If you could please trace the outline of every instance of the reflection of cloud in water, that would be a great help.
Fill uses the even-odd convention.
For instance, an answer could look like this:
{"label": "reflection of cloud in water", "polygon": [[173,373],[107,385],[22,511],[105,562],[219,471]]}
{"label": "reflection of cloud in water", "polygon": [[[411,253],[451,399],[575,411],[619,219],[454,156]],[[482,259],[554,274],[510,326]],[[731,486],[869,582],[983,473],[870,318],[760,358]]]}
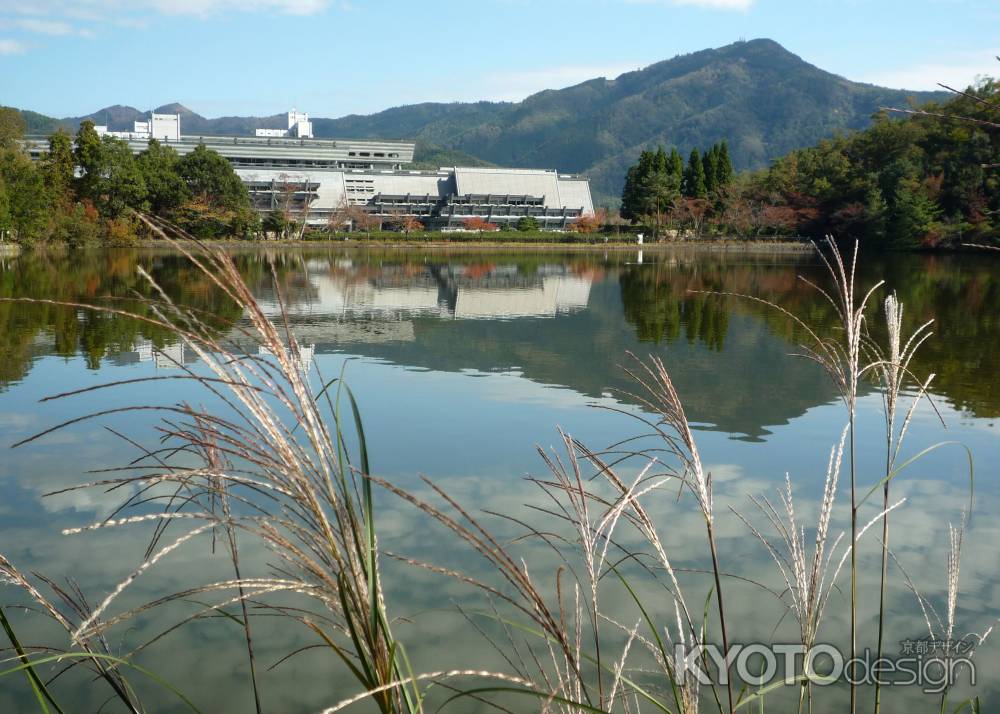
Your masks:
{"label": "reflection of cloud in water", "polygon": [[[418,670],[470,666],[502,669],[503,663],[454,609],[456,602],[473,611],[488,607],[484,598],[464,584],[385,559],[386,595],[392,615],[403,618],[395,627]],[[159,643],[138,661],[178,685],[208,711],[244,711],[250,706],[239,628],[222,619],[193,623]],[[139,560],[149,530],[121,529],[68,537],[58,535],[59,528],[79,524],[79,515],[50,515],[42,528],[5,534],[4,549],[17,561],[44,563],[44,571],[76,577],[96,601]],[[899,480],[894,494],[909,501],[893,514],[894,550],[925,596],[941,608],[944,601],[947,521],[956,521],[968,498],[963,489],[929,479],[913,478]],[[434,481],[488,524],[525,561],[542,591],[552,597],[558,557],[538,543],[513,542],[520,528],[482,513],[483,509],[510,514],[569,536],[557,521],[525,507],[548,505],[536,487],[523,481],[470,474],[437,477]],[[772,494],[778,479],[753,475],[738,465],[721,462],[705,464],[714,475],[719,543],[724,570],[781,590],[781,580],[765,551],[729,511],[730,505],[750,513],[746,494]],[[384,492],[379,497],[378,527],[383,548],[454,568],[496,584],[497,576],[466,548],[422,513]],[[314,710],[332,704],[357,689],[330,655],[313,649],[261,678],[267,708],[280,711]],[[996,617],[996,548],[1000,526],[981,516],[971,522],[964,554],[957,631],[982,630]],[[229,565],[222,551],[213,556],[206,536],[182,548],[130,587],[115,609],[133,606],[168,592],[227,576]],[[708,565],[703,523],[689,494],[677,501],[675,486],[645,497],[647,505],[678,570],[700,570]],[[795,625],[777,600],[752,584],[727,578],[724,588],[734,641],[796,641]],[[888,652],[895,652],[901,639],[922,637],[926,629],[914,599],[894,572],[889,599]],[[302,629],[263,617],[254,623],[260,661],[266,666],[311,640]],[[138,620],[134,629],[118,628],[110,640],[133,646],[196,607],[178,604]],[[820,640],[844,645],[848,625],[845,570],[821,628]],[[879,564],[877,540],[869,534],[861,544],[859,589],[864,593],[877,593]],[[669,595],[636,570],[629,575],[645,605],[659,618],[671,617]],[[887,691],[885,712],[922,711],[933,703],[913,687]],[[634,622],[637,616],[629,594],[609,581],[602,597],[603,607],[623,621]],[[1000,667],[1000,646],[989,641],[977,656],[982,691],[995,690],[993,673]],[[814,525],[818,507],[808,496],[808,473],[793,474],[799,523]],[[689,603],[698,609],[712,586],[706,575],[689,571],[680,575]],[[254,543],[244,542],[240,550],[246,572],[262,574],[270,557]],[[861,599],[861,644],[873,645],[876,597]],[[821,689],[816,712],[841,711],[843,690]],[[846,489],[842,480],[833,530],[847,528]],[[988,515],[1000,507],[995,490],[978,497],[977,512]],[[781,712],[794,703],[794,692],[779,692],[767,701]],[[82,707],[98,701],[96,688],[80,688]],[[37,635],[39,624],[30,620],[21,626],[26,638]],[[169,696],[148,688],[151,703],[168,702]],[[624,526],[617,532],[622,544],[637,542]],[[16,710],[7,693],[1,693],[0,710]],[[436,500],[427,487],[413,487],[419,497]],[[533,473],[544,476],[540,463]]]}

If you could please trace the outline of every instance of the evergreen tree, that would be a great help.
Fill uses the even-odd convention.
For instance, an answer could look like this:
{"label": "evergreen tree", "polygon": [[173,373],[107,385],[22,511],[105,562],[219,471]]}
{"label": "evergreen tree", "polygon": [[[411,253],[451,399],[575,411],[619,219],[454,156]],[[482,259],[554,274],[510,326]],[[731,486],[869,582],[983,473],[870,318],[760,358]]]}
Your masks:
{"label": "evergreen tree", "polygon": [[46,185],[53,200],[61,202],[65,205],[69,205],[72,201],[71,189],[75,172],[75,164],[72,139],[69,134],[61,130],[49,137],[49,150],[43,160]]}
{"label": "evergreen tree", "polygon": [[677,150],[676,148],[672,148],[668,160],[668,169],[670,174],[675,177],[678,187],[680,187],[683,181],[684,165],[683,158]]}
{"label": "evergreen tree", "polygon": [[192,152],[182,157],[178,163],[178,171],[186,183],[191,194],[211,205],[231,210],[238,210],[248,208],[250,204],[246,187],[236,174],[229,162],[218,153],[210,150],[203,144],[199,144]]}
{"label": "evergreen tree", "polygon": [[119,217],[129,209],[143,209],[147,193],[145,182],[130,148],[126,142],[120,139],[105,136],[102,141],[102,151],[103,165],[96,180],[91,184],[95,192],[95,203],[104,215],[114,218]]}
{"label": "evergreen tree", "polygon": [[96,184],[99,179],[104,164],[103,145],[101,138],[97,133],[93,121],[87,120],[82,122],[75,137],[74,156],[76,165],[80,168],[81,174],[78,180],[78,194],[81,198],[96,199]]}
{"label": "evergreen tree", "polygon": [[639,203],[639,186],[640,182],[638,165],[634,165],[629,167],[626,174],[621,201],[620,215],[627,220],[634,220],[638,217],[639,213],[638,207]]}
{"label": "evergreen tree", "polygon": [[706,153],[703,159],[703,167],[705,178],[705,185],[707,193],[711,194],[716,190],[717,186],[718,160],[718,145],[714,144]]}
{"label": "evergreen tree", "polygon": [[666,173],[668,170],[668,158],[661,144],[657,150],[654,162],[654,171],[658,173]]}
{"label": "evergreen tree", "polygon": [[691,151],[687,168],[684,174],[683,189],[684,196],[695,198],[702,198],[706,196],[705,176],[704,169],[700,154],[696,148]]}
{"label": "evergreen tree", "polygon": [[148,193],[147,200],[152,211],[162,213],[178,207],[190,198],[190,190],[178,171],[179,157],[173,147],[165,146],[155,139],[150,139],[147,150],[138,155],[137,162],[139,170],[143,177]]}
{"label": "evergreen tree", "polygon": [[900,183],[895,192],[892,205],[888,212],[887,235],[890,246],[898,248],[906,248],[919,247],[928,233],[933,222],[939,213],[937,206],[914,182],[905,181]]}
{"label": "evergreen tree", "polygon": [[719,145],[717,157],[716,174],[715,183],[717,187],[724,187],[731,183],[733,176],[733,169],[727,143],[724,139]]}

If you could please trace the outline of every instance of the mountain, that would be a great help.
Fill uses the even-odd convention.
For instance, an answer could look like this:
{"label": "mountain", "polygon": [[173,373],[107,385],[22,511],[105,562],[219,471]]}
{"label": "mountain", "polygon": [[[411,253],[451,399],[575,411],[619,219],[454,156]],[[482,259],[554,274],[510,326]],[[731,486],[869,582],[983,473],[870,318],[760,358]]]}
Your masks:
{"label": "mountain", "polygon": [[[429,103],[397,107],[367,116],[351,115],[336,119],[313,118],[316,137],[409,139],[446,156],[467,156],[501,166],[546,167],[589,175],[597,203],[617,202],[626,170],[642,149],[657,145],[676,146],[682,153],[726,139],[736,169],[758,168],[794,149],[808,146],[839,131],[864,128],[879,107],[945,98],[946,94],[888,89],[851,81],[815,67],[768,39],[757,39],[679,56],[612,79],[597,78],[563,89],[542,91],[519,102]],[[284,115],[206,119],[177,103],[159,109],[183,114],[182,127],[187,134],[247,134],[259,127],[284,127]],[[130,128],[135,108],[115,106],[88,116],[115,128]],[[68,118],[63,123],[72,124],[82,118]]]}

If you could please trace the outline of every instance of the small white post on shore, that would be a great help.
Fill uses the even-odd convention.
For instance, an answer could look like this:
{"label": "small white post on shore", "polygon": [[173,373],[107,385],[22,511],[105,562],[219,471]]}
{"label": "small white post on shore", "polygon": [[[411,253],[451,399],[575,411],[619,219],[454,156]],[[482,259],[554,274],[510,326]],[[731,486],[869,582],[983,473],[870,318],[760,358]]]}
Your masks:
{"label": "small white post on shore", "polygon": [[639,232],[636,236],[638,245],[642,245],[643,243],[644,238],[644,234]]}

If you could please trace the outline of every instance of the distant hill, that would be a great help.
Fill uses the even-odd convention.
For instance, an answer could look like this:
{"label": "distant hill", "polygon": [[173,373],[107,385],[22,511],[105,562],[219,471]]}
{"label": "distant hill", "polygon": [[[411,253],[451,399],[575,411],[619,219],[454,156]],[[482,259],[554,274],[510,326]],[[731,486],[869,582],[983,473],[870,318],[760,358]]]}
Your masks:
{"label": "distant hill", "polygon": [[[612,79],[597,78],[563,89],[542,91],[520,102],[428,103],[398,107],[367,116],[351,115],[337,119],[313,118],[316,137],[413,139],[428,159],[465,158],[503,166],[544,167],[589,175],[597,203],[617,202],[625,171],[642,149],[661,144],[678,147],[683,153],[726,139],[736,169],[758,168],[794,149],[808,146],[839,131],[864,128],[880,106],[942,99],[945,94],[896,90],[854,82],[815,67],[769,39],[758,39],[676,57]],[[156,109],[180,113],[185,134],[247,134],[260,127],[284,127],[284,115],[207,119],[176,103]],[[62,123],[74,125],[86,117],[122,130],[143,114],[132,107],[113,106],[85,117],[66,118]]]}

